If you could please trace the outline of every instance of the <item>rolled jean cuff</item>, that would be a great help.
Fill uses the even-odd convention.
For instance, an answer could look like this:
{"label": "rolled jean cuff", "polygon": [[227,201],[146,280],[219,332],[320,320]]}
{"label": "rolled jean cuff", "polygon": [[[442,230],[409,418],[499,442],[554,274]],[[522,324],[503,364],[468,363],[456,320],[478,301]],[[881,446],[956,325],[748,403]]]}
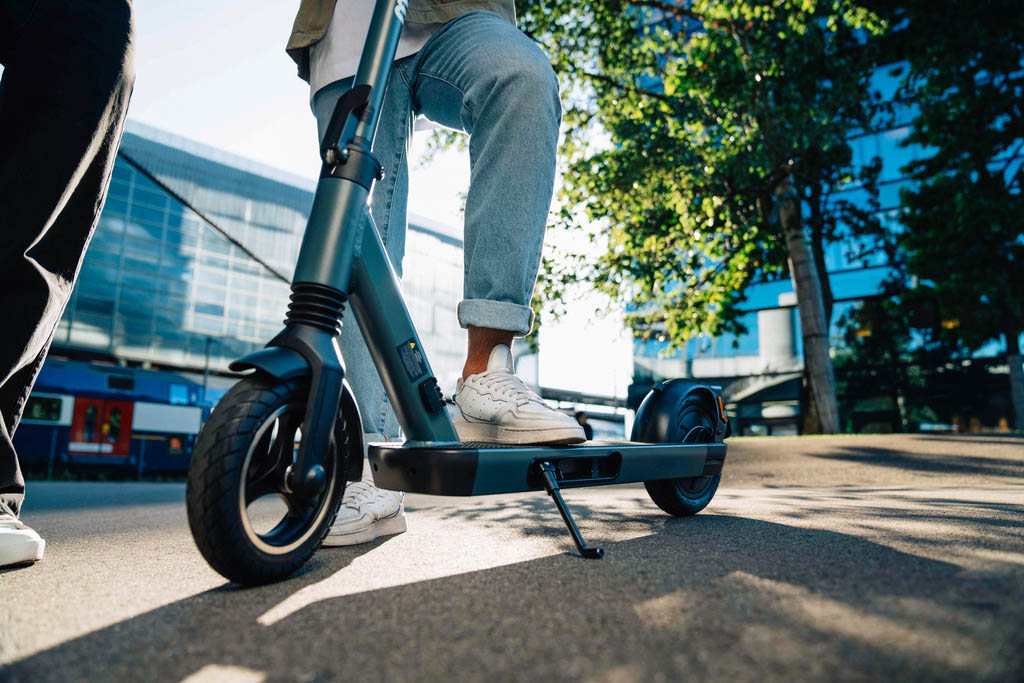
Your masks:
{"label": "rolled jean cuff", "polygon": [[470,326],[510,331],[517,336],[527,336],[532,328],[534,314],[531,308],[520,304],[482,299],[468,299],[460,302],[458,306],[458,320],[462,328]]}

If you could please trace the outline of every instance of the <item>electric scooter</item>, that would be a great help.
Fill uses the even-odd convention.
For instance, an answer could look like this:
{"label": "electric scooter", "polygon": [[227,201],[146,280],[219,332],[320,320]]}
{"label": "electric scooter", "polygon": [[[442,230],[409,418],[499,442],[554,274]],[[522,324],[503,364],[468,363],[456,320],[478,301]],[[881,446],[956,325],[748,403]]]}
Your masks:
{"label": "electric scooter", "polygon": [[[567,488],[643,482],[654,503],[672,516],[694,515],[708,505],[718,488],[730,425],[718,389],[682,378],[660,383],[649,392],[637,411],[630,441],[592,441],[570,446],[520,446],[460,442],[403,298],[396,274],[369,216],[368,197],[384,172],[371,151],[387,82],[405,18],[408,0],[377,0],[353,87],[338,101],[321,146],[322,168],[295,271],[284,329],[263,348],[230,364],[232,371],[250,371],[221,400],[198,436],[188,472],[187,504],[190,527],[197,546],[210,565],[227,579],[250,586],[285,579],[303,565],[320,546],[337,514],[347,482],[361,478],[364,448],[378,488],[453,497],[545,490],[553,500],[583,558],[601,558],[604,550],[586,544],[560,492]],[[358,406],[347,381],[338,342],[344,306],[351,306],[404,434],[404,443],[365,443]],[[252,512],[255,501],[276,495],[287,509],[275,524],[255,523]]]}

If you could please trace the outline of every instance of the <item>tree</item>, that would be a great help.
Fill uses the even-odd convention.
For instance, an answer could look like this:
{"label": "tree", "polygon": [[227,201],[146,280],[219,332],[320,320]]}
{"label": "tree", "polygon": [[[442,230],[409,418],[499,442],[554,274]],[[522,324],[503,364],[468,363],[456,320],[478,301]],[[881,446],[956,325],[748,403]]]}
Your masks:
{"label": "tree", "polygon": [[918,283],[905,297],[912,310],[931,313],[922,323],[930,338],[963,344],[973,351],[1001,335],[1006,342],[1010,387],[1017,429],[1024,429],[1024,377],[1019,340],[1024,324],[1024,206],[1021,189],[1024,136],[1024,12],[1019,3],[1002,0],[912,0],[901,2],[893,19],[902,25],[901,40],[907,59],[900,97],[919,111],[904,144],[922,145],[930,154],[904,168],[916,184],[901,193],[903,230],[896,237],[906,261],[906,273]]}
{"label": "tree", "polygon": [[[832,297],[825,272],[824,243],[860,233],[872,220],[868,211],[845,202],[828,201],[830,192],[856,181],[847,137],[870,123],[875,110],[867,88],[874,64],[865,35],[882,27],[875,15],[854,3],[840,1],[782,0],[771,3],[737,0],[605,2],[536,0],[520,4],[523,29],[546,49],[561,80],[568,133],[562,146],[567,168],[563,178],[561,221],[567,227],[597,222],[607,249],[595,264],[573,263],[547,281],[554,292],[570,281],[585,281],[632,304],[633,330],[663,332],[677,345],[698,334],[746,333],[739,319],[747,285],[759,280],[791,276],[797,295],[812,411],[824,432],[838,432],[839,422],[828,339]],[[861,179],[873,197],[874,170],[868,168]]]}

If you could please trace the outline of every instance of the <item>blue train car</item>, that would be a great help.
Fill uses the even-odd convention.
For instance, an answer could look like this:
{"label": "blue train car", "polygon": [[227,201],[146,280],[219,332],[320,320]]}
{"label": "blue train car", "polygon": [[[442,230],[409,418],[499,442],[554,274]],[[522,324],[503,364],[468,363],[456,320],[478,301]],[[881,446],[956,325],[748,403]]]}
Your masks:
{"label": "blue train car", "polygon": [[203,422],[203,410],[195,406],[182,406],[143,402],[136,402],[133,407],[131,448],[129,460],[134,460],[140,474],[147,471],[174,472],[186,472],[196,437]]}
{"label": "blue train car", "polygon": [[203,387],[190,378],[174,373],[51,359],[44,365],[14,437],[15,447],[24,466],[35,469],[46,468],[50,474],[58,463],[68,467],[98,467],[134,470],[137,475],[153,471],[179,473],[186,471],[196,436],[210,409],[198,401]]}
{"label": "blue train car", "polygon": [[29,398],[20,423],[14,435],[13,442],[23,467],[44,464],[51,474],[55,463],[67,452],[75,398],[71,395],[34,391]]}

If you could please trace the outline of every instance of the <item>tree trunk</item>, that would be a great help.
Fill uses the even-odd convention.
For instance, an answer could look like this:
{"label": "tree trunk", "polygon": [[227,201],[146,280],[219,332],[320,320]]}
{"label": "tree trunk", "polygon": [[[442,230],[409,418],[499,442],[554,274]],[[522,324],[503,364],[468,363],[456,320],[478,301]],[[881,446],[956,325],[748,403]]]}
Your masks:
{"label": "tree trunk", "polygon": [[824,222],[822,216],[822,194],[820,185],[814,184],[811,194],[810,204],[811,208],[810,226],[812,235],[811,242],[815,263],[822,289],[822,296],[826,329],[830,326],[834,302],[825,262],[824,247]]}
{"label": "tree trunk", "polygon": [[840,428],[833,367],[829,353],[828,328],[825,319],[821,285],[811,250],[803,227],[801,203],[791,176],[787,176],[775,189],[775,196],[778,203],[779,219],[788,250],[791,275],[797,297],[804,351],[804,360],[810,380],[810,389],[822,433],[838,433]]}
{"label": "tree trunk", "polygon": [[[824,231],[822,215],[822,196],[820,183],[811,183],[809,200],[810,214],[808,225],[810,229],[810,244],[814,261],[822,289],[822,296],[826,329],[829,329],[832,309],[832,296],[824,256]],[[823,432],[816,403],[812,398],[809,366],[805,363],[801,385],[801,405],[804,410],[802,434],[817,434]]]}
{"label": "tree trunk", "polygon": [[805,364],[801,381],[800,405],[803,410],[801,434],[817,434],[822,433],[822,428],[818,414],[817,406],[812,396],[810,387],[811,383],[809,370],[807,365]]}
{"label": "tree trunk", "polygon": [[1009,366],[1009,372],[1010,386],[1015,423],[1014,428],[1018,430],[1024,430],[1024,368],[1022,368],[1022,360],[1019,339],[1020,334],[1019,330],[1011,330],[1005,333],[1007,342],[1007,359]]}

